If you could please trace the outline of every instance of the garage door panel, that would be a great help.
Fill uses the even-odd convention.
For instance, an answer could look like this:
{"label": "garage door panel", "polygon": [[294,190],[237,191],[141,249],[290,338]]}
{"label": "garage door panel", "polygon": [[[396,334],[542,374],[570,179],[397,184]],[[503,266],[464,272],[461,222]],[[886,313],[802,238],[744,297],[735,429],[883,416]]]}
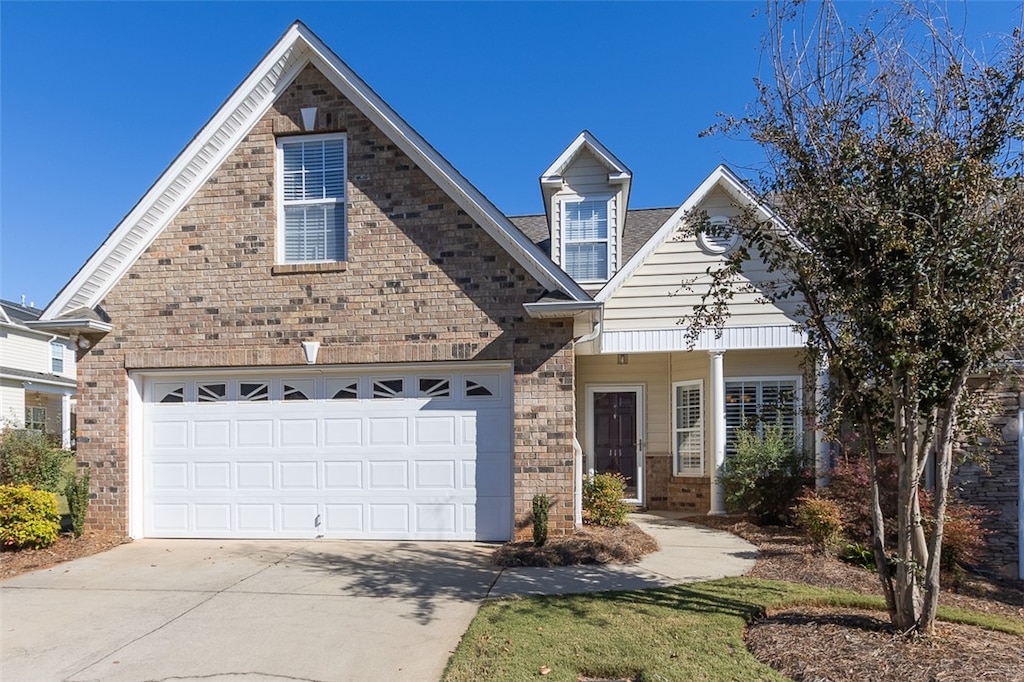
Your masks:
{"label": "garage door panel", "polygon": [[327,491],[350,491],[364,489],[363,476],[363,461],[325,461],[324,466],[324,486]]}
{"label": "garage door panel", "polygon": [[[159,392],[146,382],[143,426],[144,530],[147,536],[179,537],[312,538],[320,535],[338,538],[504,540],[511,535],[511,383],[499,374],[469,372],[488,381],[471,383],[461,371],[420,371],[404,374],[405,397],[369,396],[377,379],[402,373],[369,372],[359,377],[289,378],[260,377],[241,379],[217,375],[177,381],[161,380],[167,402],[155,401]],[[252,369],[243,376],[261,374]]]}
{"label": "garage door panel", "polygon": [[280,489],[285,490],[315,490],[319,489],[317,462],[313,461],[305,462],[283,462],[279,464],[280,476]]}
{"label": "garage door panel", "polygon": [[274,489],[274,466],[272,462],[238,462],[236,466],[237,487],[241,490],[253,491]]}
{"label": "garage door panel", "polygon": [[383,461],[369,461],[369,469],[368,486],[371,490],[394,489],[409,490],[409,463],[404,460],[385,460]]}
{"label": "garage door panel", "polygon": [[428,489],[455,489],[457,485],[456,476],[456,462],[452,460],[442,460],[438,461],[418,461],[414,462],[415,472],[415,486],[417,490]]}
{"label": "garage door panel", "polygon": [[318,443],[318,421],[314,419],[280,419],[281,448],[308,447],[316,447]]}

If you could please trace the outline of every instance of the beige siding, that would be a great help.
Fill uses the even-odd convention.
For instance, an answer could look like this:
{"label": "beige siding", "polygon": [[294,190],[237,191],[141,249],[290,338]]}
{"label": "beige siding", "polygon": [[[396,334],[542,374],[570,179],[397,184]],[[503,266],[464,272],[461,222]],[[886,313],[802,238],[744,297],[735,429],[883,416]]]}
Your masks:
{"label": "beige siding", "polygon": [[562,174],[564,187],[551,195],[551,214],[552,218],[551,235],[552,260],[561,265],[561,228],[562,222],[561,201],[566,198],[594,198],[611,196],[608,215],[609,227],[609,238],[611,250],[609,267],[612,275],[617,271],[620,263],[621,207],[622,202],[621,185],[613,185],[608,182],[609,169],[588,150],[584,149],[571,161]]}
{"label": "beige siding", "polygon": [[8,327],[4,330],[7,335],[0,337],[0,365],[13,368],[29,371],[49,373],[51,371],[50,358],[49,338],[34,334],[24,333],[17,329]]}
{"label": "beige siding", "polygon": [[[705,271],[724,262],[723,256],[710,254],[702,250],[694,238],[680,239],[670,236],[630,277],[605,305],[604,329],[610,331],[675,328],[693,313],[693,306],[698,303],[709,282]],[[731,302],[728,326],[787,325],[795,318],[796,302],[788,302],[780,306],[764,303],[756,291],[747,293],[740,286]],[[715,189],[700,206],[711,215],[736,215],[730,199],[721,189]],[[755,290],[774,279],[759,262],[755,253],[745,270],[743,281],[753,285]]]}
{"label": "beige siding", "polygon": [[24,424],[25,395],[22,385],[5,382],[0,385],[0,428],[7,426],[20,426]]}
{"label": "beige siding", "polygon": [[[620,365],[616,355],[577,356],[577,413],[578,437],[586,452],[590,425],[587,421],[587,385],[642,384],[645,390],[646,418],[645,440],[648,458],[671,458],[673,449],[672,422],[672,392],[674,382],[698,380],[702,383],[704,399],[704,444],[705,474],[710,476],[713,460],[712,444],[710,440],[711,427],[710,392],[710,355],[704,351],[628,355],[628,364]],[[803,372],[801,365],[802,352],[790,350],[756,350],[752,351],[727,351],[724,357],[724,370],[726,381],[731,377],[801,376]]]}

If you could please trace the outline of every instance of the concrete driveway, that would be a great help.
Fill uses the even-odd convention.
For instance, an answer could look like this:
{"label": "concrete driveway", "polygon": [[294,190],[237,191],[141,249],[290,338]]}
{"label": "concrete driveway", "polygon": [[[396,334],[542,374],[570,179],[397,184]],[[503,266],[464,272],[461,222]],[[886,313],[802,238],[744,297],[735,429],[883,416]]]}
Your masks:
{"label": "concrete driveway", "polygon": [[0,681],[65,680],[201,680],[219,682],[230,680],[438,680],[451,653],[501,571],[487,562],[493,547],[469,543],[200,541],[142,540],[90,557],[0,583]]}

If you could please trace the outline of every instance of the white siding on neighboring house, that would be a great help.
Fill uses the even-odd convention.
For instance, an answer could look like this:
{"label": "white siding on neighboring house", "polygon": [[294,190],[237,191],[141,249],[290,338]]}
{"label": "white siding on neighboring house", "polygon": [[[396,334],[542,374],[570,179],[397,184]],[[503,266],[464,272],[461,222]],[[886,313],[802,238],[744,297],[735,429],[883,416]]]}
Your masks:
{"label": "white siding on neighboring house", "polygon": [[5,381],[0,384],[0,428],[9,425],[21,427],[24,423],[25,405],[25,395],[21,383],[15,384]]}
{"label": "white siding on neighboring house", "polygon": [[51,373],[49,336],[29,333],[23,333],[18,330],[7,328],[5,337],[0,340],[0,365],[34,372]]}
{"label": "white siding on neighboring house", "polygon": [[[604,330],[609,331],[676,328],[682,325],[678,321],[693,315],[693,306],[699,303],[701,294],[707,290],[707,268],[724,262],[724,256],[709,253],[702,249],[694,238],[679,239],[670,235],[612,296],[606,303],[604,313]],[[758,293],[738,291],[730,303],[731,315],[725,326],[733,327],[789,325],[795,317],[796,302],[786,302],[783,307],[762,302]],[[735,214],[731,198],[719,189],[715,189],[700,206],[711,216]],[[745,267],[744,281],[754,285],[775,279],[753,255]],[[682,284],[693,279],[689,291]]]}

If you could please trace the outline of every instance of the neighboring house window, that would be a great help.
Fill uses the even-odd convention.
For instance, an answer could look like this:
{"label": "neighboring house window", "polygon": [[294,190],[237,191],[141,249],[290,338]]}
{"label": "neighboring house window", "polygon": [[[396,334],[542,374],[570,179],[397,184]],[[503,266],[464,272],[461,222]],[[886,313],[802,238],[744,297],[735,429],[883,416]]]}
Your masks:
{"label": "neighboring house window", "polygon": [[609,271],[608,199],[600,200],[566,200],[562,202],[563,269],[575,280],[580,282],[608,280]]}
{"label": "neighboring house window", "polygon": [[704,472],[704,427],[703,404],[703,386],[701,381],[688,381],[674,384],[673,425],[675,435],[674,444],[674,475],[688,475],[701,476]]}
{"label": "neighboring house window", "polygon": [[735,454],[736,433],[741,428],[761,430],[764,424],[780,424],[783,430],[783,434],[790,438],[795,446],[800,435],[799,404],[799,379],[791,377],[775,379],[734,379],[725,381],[726,455]]}
{"label": "neighboring house window", "polygon": [[50,343],[51,355],[51,363],[52,373],[59,374],[64,371],[64,354],[65,348],[62,343],[54,341]]}
{"label": "neighboring house window", "polygon": [[47,431],[47,411],[45,407],[26,407],[25,414],[25,428],[29,430],[42,431]]}
{"label": "neighboring house window", "polygon": [[342,134],[281,138],[278,142],[281,177],[281,228],[278,233],[283,237],[282,259],[286,263],[295,263],[325,261],[345,261],[347,253],[346,220],[346,137]]}

